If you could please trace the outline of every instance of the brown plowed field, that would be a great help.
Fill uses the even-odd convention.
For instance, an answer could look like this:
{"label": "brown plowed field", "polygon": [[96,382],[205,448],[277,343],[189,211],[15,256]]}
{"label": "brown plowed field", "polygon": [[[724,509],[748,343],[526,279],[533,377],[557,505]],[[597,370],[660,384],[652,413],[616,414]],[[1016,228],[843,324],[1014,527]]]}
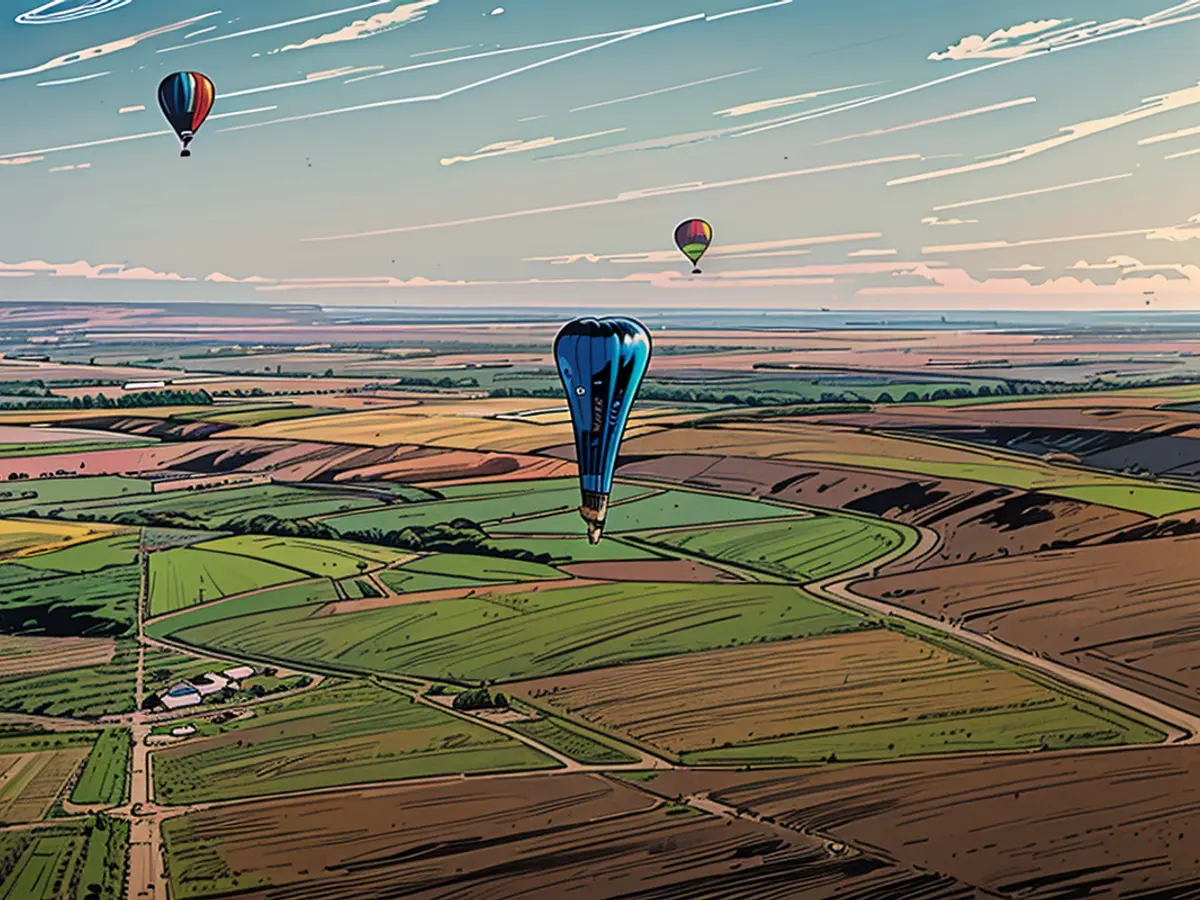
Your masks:
{"label": "brown plowed field", "polygon": [[0,635],[0,676],[20,675],[102,665],[109,663],[115,651],[115,641],[110,638],[81,638],[17,637]]}
{"label": "brown plowed field", "polygon": [[777,826],[674,809],[632,787],[596,776],[566,775],[552,777],[468,780],[448,785],[361,791],[252,804],[192,814],[165,824],[171,881],[180,900],[236,896],[241,900],[432,900],[436,898],[503,900],[598,900],[635,897],[677,900],[796,900],[827,897],[947,900],[977,896],[973,891],[945,876],[919,873],[868,855],[833,856],[817,841]]}
{"label": "brown plowed field", "polygon": [[976,482],[864,470],[851,467],[729,456],[676,454],[626,463],[619,471],[620,477],[648,479],[743,494],[751,494],[834,510],[842,509],[867,513],[913,525],[923,525],[937,531],[943,540],[937,553],[919,563],[902,559],[886,567],[889,572],[1035,551],[1057,540],[1080,540],[1146,521],[1145,516],[1099,505],[1010,488],[992,487]]}
{"label": "brown plowed field", "polygon": [[676,560],[641,560],[585,562],[559,566],[561,570],[579,578],[615,581],[701,583],[738,582],[738,578],[716,568],[700,563],[680,559]]}
{"label": "brown plowed field", "polygon": [[1181,898],[1200,895],[1200,747],[1166,747],[1080,754],[1074,753],[908,761],[814,770],[744,773],[666,771],[646,787],[665,796],[711,790],[714,800],[770,816],[794,828],[811,829],[876,851],[902,865],[940,873],[1003,896],[1049,900],[1090,897]]}
{"label": "brown plowed field", "polygon": [[856,584],[855,591],[934,616],[965,620],[966,627],[1026,649],[1035,650],[1190,711],[1200,713],[1200,608],[1196,600],[1200,587],[1200,536],[1141,541],[1056,551],[881,578]]}

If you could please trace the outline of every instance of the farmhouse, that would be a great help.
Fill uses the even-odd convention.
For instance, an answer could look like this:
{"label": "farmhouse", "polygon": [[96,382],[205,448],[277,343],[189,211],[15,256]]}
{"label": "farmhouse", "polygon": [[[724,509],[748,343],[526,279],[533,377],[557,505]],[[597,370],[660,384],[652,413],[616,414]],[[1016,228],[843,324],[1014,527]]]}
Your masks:
{"label": "farmhouse", "polygon": [[203,701],[201,695],[195,686],[185,683],[180,683],[171,688],[159,698],[161,704],[167,709],[175,709],[199,704]]}
{"label": "farmhouse", "polygon": [[222,675],[230,681],[234,681],[239,682],[254,675],[255,669],[249,666],[239,666],[224,670]]}
{"label": "farmhouse", "polygon": [[198,692],[202,698],[219,692],[229,684],[230,680],[224,676],[213,673],[204,673],[206,674],[190,679],[191,684]]}
{"label": "farmhouse", "polygon": [[192,735],[196,732],[195,726],[190,724],[176,726],[170,730],[170,735],[176,737],[184,737]]}

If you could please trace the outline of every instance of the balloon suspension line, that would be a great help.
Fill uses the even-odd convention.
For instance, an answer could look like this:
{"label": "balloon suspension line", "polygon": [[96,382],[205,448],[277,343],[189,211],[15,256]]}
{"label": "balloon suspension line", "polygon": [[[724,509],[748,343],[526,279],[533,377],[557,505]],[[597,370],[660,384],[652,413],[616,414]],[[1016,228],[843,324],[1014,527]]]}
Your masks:
{"label": "balloon suspension line", "polygon": [[194,135],[192,132],[184,132],[181,136],[181,151],[180,156],[185,158],[190,157],[191,153],[189,145]]}

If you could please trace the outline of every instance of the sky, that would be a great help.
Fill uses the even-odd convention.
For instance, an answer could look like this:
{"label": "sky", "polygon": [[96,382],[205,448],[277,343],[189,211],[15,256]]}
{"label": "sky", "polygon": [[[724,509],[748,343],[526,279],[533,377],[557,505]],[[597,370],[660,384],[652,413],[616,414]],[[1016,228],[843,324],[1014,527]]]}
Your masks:
{"label": "sky", "polygon": [[[1198,309],[1200,300],[1200,0],[1068,0],[965,4],[957,0],[775,0],[615,0],[602,4],[539,0],[222,0],[5,0],[0,31],[0,300],[171,301],[418,307],[897,309]],[[156,104],[159,80],[181,69],[206,73],[216,84],[218,100],[184,160]],[[698,276],[672,243],[675,224],[691,216],[709,220],[715,237]]]}

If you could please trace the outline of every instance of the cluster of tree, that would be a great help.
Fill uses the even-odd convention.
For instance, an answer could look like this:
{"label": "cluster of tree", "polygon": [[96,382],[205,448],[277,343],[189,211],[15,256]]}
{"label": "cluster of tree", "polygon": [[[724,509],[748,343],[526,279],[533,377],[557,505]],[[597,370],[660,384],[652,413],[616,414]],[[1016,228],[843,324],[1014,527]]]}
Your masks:
{"label": "cluster of tree", "polygon": [[99,394],[95,396],[87,395],[72,398],[70,404],[73,409],[132,409],[156,406],[187,405],[211,405],[213,401],[211,395],[206,391],[169,390],[143,391],[120,396],[115,399]]}
{"label": "cluster of tree", "polygon": [[480,386],[478,380],[473,377],[454,378],[444,377],[437,379],[413,376],[401,376],[393,382],[392,387],[424,387],[447,388],[476,388]]}
{"label": "cluster of tree", "polygon": [[491,693],[486,687],[473,688],[460,693],[455,696],[452,705],[454,709],[465,711],[487,709],[509,709],[509,702],[507,696],[501,692]]}

